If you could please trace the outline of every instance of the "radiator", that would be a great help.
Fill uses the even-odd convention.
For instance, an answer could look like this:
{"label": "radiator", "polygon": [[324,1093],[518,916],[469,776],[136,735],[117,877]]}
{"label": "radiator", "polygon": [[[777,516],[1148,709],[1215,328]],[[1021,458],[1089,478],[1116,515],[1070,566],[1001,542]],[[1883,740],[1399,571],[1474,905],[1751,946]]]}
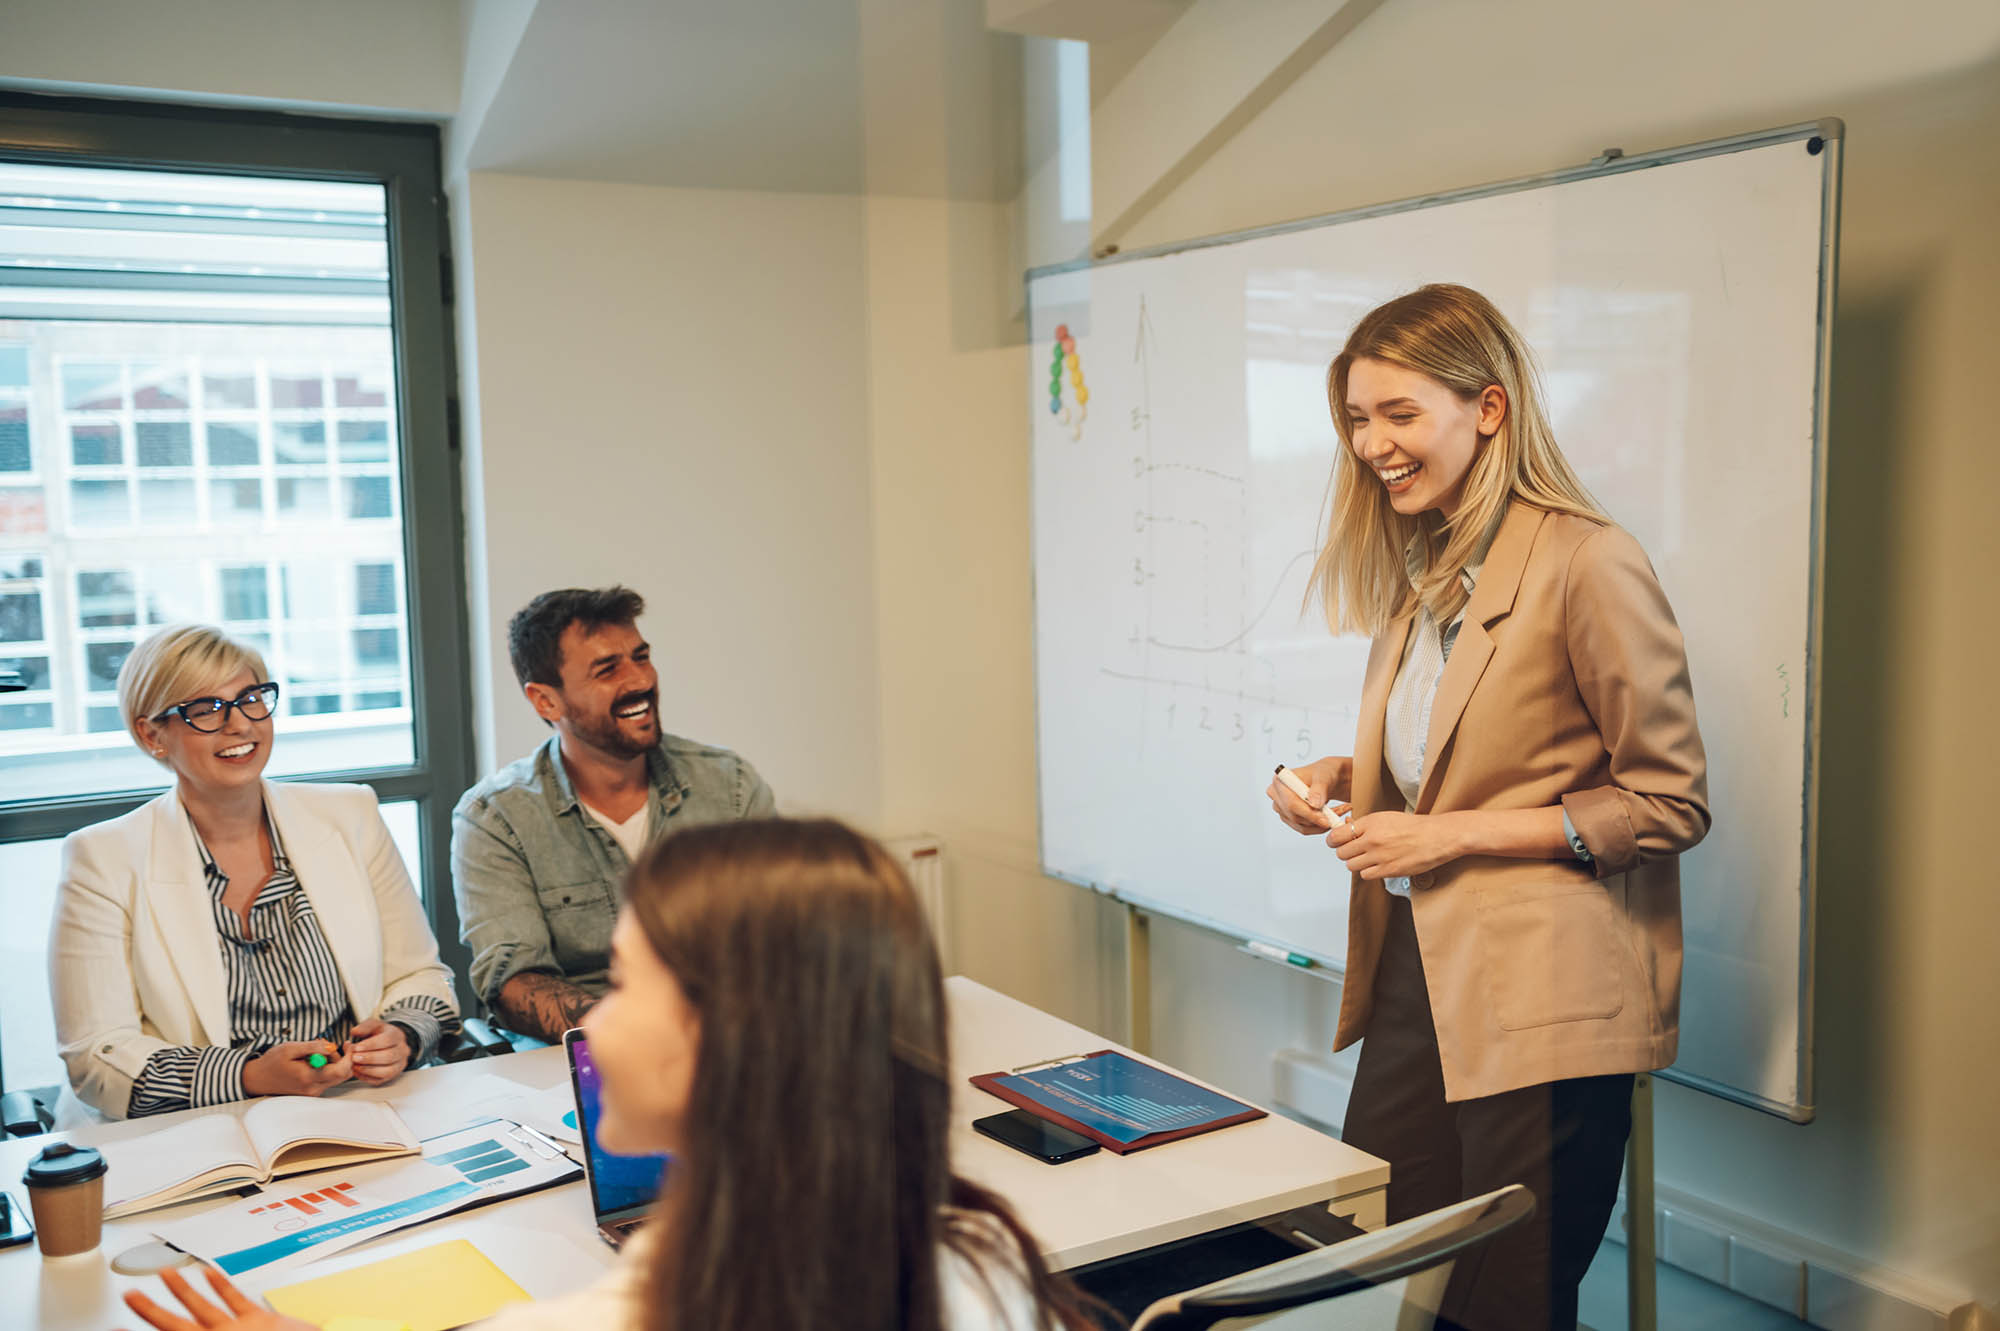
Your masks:
{"label": "radiator", "polygon": [[887,840],[884,844],[906,874],[929,921],[942,968],[946,974],[952,974],[949,916],[946,885],[945,858],[941,841],[933,836],[913,836]]}

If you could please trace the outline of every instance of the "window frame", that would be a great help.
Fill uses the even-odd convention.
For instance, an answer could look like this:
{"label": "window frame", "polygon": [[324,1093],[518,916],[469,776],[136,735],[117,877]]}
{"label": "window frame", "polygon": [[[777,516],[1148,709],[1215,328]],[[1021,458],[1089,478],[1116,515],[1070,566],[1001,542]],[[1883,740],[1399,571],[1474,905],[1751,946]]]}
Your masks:
{"label": "window frame", "polygon": [[[152,102],[52,96],[0,91],[0,161],[143,170],[186,171],[358,182],[383,186],[388,234],[392,356],[400,392],[381,413],[400,444],[400,523],[405,574],[414,758],[406,765],[312,773],[308,780],[365,783],[384,801],[415,801],[422,850],[417,885],[443,958],[457,976],[462,1005],[471,998],[450,880],[450,810],[475,779],[460,447],[448,213],[441,177],[440,126]],[[55,838],[138,807],[158,795],[152,790],[0,803],[0,844]],[[31,474],[40,474],[43,451],[61,441],[31,440]],[[266,446],[257,471],[268,479],[272,463]],[[125,470],[137,475],[137,455],[127,457]],[[347,415],[327,409],[323,420]]]}

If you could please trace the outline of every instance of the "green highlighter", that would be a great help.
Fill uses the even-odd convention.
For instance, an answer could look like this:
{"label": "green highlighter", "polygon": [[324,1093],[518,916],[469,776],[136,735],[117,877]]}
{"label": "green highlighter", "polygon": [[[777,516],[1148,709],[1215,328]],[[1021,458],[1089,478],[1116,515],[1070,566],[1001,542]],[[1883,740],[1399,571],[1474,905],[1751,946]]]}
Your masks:
{"label": "green highlighter", "polygon": [[327,1056],[323,1054],[316,1053],[309,1056],[308,1062],[310,1066],[316,1069],[324,1068],[328,1064],[329,1060]]}

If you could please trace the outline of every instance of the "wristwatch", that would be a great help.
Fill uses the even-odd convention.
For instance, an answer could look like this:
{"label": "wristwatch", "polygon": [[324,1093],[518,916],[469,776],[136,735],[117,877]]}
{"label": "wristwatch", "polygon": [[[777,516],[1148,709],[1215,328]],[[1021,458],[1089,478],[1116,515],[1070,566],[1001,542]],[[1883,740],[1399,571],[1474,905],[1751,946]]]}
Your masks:
{"label": "wristwatch", "polygon": [[1594,858],[1574,826],[1565,807],[1563,817],[1563,829],[1567,840],[1576,858],[1586,863],[1594,863]]}

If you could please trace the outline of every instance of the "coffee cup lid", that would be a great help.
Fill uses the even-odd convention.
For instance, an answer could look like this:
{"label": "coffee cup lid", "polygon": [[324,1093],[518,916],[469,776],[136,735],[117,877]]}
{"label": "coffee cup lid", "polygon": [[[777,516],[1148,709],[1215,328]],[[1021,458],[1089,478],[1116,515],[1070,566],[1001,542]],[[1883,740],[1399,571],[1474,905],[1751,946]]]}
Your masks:
{"label": "coffee cup lid", "polygon": [[100,1151],[91,1147],[59,1142],[47,1147],[34,1158],[23,1175],[23,1182],[32,1186],[51,1186],[87,1182],[105,1174],[109,1168]]}

